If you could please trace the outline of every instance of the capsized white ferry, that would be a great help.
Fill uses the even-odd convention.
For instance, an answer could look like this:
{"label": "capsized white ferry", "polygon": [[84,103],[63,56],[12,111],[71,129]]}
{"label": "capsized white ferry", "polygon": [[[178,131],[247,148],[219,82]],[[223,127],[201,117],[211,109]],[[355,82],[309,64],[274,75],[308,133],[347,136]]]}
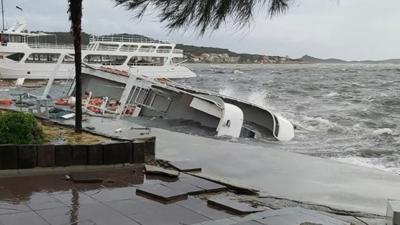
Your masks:
{"label": "capsized white ferry", "polygon": [[[127,71],[132,67],[145,73],[148,77],[157,78],[183,78],[196,77],[196,74],[180,63],[174,63],[174,60],[182,60],[183,56],[183,50],[175,48],[175,44],[156,40],[139,38],[132,35],[111,35],[109,36],[91,37],[90,42],[87,46],[82,46],[82,61],[95,67],[105,67],[121,71]],[[63,60],[57,72],[55,79],[67,79],[73,77],[74,69],[74,50],[73,45],[57,44],[50,44],[42,41],[53,35],[57,41],[57,35],[40,32],[30,32],[25,29],[26,23],[17,21],[13,26],[8,29],[1,32],[2,39],[7,36],[9,42],[0,44],[0,79],[16,79],[20,78],[31,79],[49,79],[58,61]]]}

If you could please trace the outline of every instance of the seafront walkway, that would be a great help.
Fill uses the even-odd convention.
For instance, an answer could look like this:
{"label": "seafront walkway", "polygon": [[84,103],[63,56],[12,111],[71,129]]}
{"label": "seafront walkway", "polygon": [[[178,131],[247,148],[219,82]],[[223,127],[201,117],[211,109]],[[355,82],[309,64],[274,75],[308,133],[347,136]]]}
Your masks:
{"label": "seafront walkway", "polygon": [[[294,153],[266,149],[262,147],[218,140],[168,131],[151,127],[150,136],[156,136],[156,158],[174,161],[189,161],[203,168],[202,174],[221,180],[259,190],[261,196],[271,196],[322,205],[344,210],[365,212],[380,215],[386,215],[387,199],[400,199],[400,176],[390,172],[347,164],[326,159]],[[141,126],[122,120],[116,121],[100,118],[90,117],[83,126],[93,126],[97,132],[107,132],[112,135],[127,138],[137,137],[139,130],[130,128],[140,128]],[[122,128],[117,134],[114,130]]]}

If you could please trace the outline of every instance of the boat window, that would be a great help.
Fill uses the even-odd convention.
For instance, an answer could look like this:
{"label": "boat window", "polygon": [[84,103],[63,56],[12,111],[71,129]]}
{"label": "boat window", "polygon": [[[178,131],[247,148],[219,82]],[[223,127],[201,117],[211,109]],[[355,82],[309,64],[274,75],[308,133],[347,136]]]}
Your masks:
{"label": "boat window", "polygon": [[172,46],[159,46],[157,50],[157,53],[170,53],[172,49]]}
{"label": "boat window", "polygon": [[92,54],[88,55],[82,60],[86,63],[93,64],[112,65],[120,65],[124,64],[127,58],[127,56],[108,55],[95,55]]}
{"label": "boat window", "polygon": [[118,49],[119,45],[111,44],[99,44],[99,46],[97,50],[100,51],[116,51]]}
{"label": "boat window", "polygon": [[10,38],[10,42],[17,43],[22,43],[23,42],[22,37],[23,36],[17,35],[11,35]]}
{"label": "boat window", "polygon": [[30,56],[26,59],[26,63],[57,63],[58,60],[60,56],[60,54],[48,53],[36,53],[29,55]]}
{"label": "boat window", "polygon": [[120,51],[125,52],[133,52],[137,51],[138,47],[138,45],[122,45],[120,49]]}
{"label": "boat window", "polygon": [[156,46],[150,45],[143,45],[139,48],[139,52],[155,52]]}
{"label": "boat window", "polygon": [[71,54],[71,56],[67,55],[65,55],[65,56],[62,63],[66,64],[70,64],[75,62],[73,56],[74,58],[74,54]]}
{"label": "boat window", "polygon": [[21,61],[21,60],[24,56],[26,54],[22,53],[16,53],[12,54],[5,57],[7,58],[14,61],[18,62]]}
{"label": "boat window", "polygon": [[129,66],[163,66],[166,62],[168,58],[166,57],[141,57],[135,56],[131,58],[128,63]]}

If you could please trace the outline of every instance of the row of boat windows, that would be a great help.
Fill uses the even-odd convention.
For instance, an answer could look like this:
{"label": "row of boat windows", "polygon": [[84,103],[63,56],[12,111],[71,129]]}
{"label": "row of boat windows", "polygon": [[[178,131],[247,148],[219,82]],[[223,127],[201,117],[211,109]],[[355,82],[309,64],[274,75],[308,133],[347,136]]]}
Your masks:
{"label": "row of boat windows", "polygon": [[[95,55],[91,54],[84,57],[83,62],[90,64],[115,65],[120,65],[124,64],[127,60],[128,56],[104,55]],[[167,60],[167,57],[141,57],[135,56],[130,58],[127,64],[130,65],[156,66],[160,66],[164,65]],[[57,63],[59,59],[61,54],[51,54],[36,53],[29,55],[25,62],[28,63]],[[22,60],[25,54],[23,53],[16,53],[5,57],[11,60],[18,62]],[[74,63],[74,58],[67,55],[64,58],[62,63],[66,64],[70,63]]]}
{"label": "row of boat windows", "polygon": [[[143,45],[139,47],[138,45],[122,45],[119,50],[123,52],[133,52],[137,51],[142,52],[149,52],[166,53],[170,53],[172,50],[172,46],[161,46],[157,47],[152,45]],[[96,50],[101,51],[114,51],[118,49],[120,45],[106,44],[98,44],[97,49],[94,45],[96,44],[89,45],[89,49],[93,47],[96,48]]]}

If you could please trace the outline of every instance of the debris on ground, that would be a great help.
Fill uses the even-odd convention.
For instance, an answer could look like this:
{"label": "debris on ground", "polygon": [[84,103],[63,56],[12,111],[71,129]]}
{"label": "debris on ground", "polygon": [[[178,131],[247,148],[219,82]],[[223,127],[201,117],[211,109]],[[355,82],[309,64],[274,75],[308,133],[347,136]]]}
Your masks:
{"label": "debris on ground", "polygon": [[70,176],[69,175],[65,175],[64,179],[68,181],[69,179],[70,181]]}

